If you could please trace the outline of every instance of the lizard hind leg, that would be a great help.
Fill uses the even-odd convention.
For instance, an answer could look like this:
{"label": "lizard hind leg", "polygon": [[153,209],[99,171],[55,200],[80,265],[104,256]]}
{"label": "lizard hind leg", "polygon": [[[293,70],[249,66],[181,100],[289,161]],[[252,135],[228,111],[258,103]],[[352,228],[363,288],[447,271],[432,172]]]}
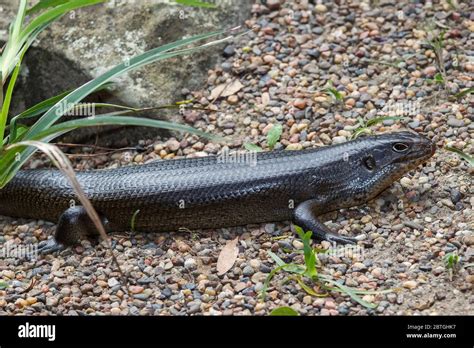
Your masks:
{"label": "lizard hind leg", "polygon": [[[39,244],[39,252],[44,254],[62,250],[79,242],[82,237],[98,236],[98,232],[94,224],[88,215],[83,206],[75,206],[68,209],[60,216],[57,226],[54,238],[48,240]],[[103,224],[107,229],[108,222],[106,218],[100,215]]]}
{"label": "lizard hind leg", "polygon": [[313,233],[312,238],[320,240],[325,240],[331,242],[335,242],[343,244],[354,244],[358,241],[354,238],[342,236],[330,230],[325,224],[318,220],[317,216],[320,203],[319,201],[314,201],[310,200],[302,203],[297,206],[294,212],[294,223],[299,226],[305,231],[312,231]]}

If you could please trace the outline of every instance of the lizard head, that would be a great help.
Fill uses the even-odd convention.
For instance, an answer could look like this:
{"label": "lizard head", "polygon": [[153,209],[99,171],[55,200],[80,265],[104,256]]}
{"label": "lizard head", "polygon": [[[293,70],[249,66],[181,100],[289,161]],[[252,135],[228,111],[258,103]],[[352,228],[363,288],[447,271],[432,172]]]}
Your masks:
{"label": "lizard head", "polygon": [[436,149],[435,144],[428,139],[420,135],[406,131],[379,135],[358,140],[361,152],[356,158],[361,169],[359,179],[364,181],[365,192],[371,198],[375,196],[409,171],[415,168],[430,158],[434,153]]}

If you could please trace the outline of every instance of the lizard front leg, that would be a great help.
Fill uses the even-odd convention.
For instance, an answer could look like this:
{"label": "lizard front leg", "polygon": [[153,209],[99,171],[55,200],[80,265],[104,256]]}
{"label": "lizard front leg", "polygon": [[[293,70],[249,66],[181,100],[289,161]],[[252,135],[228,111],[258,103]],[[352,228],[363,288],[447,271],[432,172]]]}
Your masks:
{"label": "lizard front leg", "polygon": [[[38,251],[43,254],[51,253],[53,252],[62,250],[79,242],[80,239],[84,237],[94,236],[98,236],[98,232],[94,224],[88,215],[83,206],[75,206],[66,210],[60,217],[57,226],[55,236],[48,240],[40,243]],[[106,218],[100,215],[104,227],[107,228],[108,222]]]}
{"label": "lizard front leg", "polygon": [[305,231],[312,231],[313,233],[312,238],[345,244],[354,244],[358,241],[355,238],[342,236],[332,231],[325,225],[319,221],[317,217],[324,203],[318,200],[309,200],[304,202],[303,202],[296,207],[293,218],[294,223],[299,226]]}

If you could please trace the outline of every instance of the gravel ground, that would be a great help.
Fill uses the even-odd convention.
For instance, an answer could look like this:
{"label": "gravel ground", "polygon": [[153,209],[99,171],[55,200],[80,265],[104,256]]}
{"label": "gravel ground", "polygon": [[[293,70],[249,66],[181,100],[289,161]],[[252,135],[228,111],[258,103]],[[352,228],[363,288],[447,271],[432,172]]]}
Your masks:
{"label": "gravel ground", "polygon": [[[284,282],[288,275],[281,272],[272,280],[265,303],[257,299],[267,274],[276,266],[267,253],[271,250],[287,261],[301,262],[301,243],[290,230],[289,224],[271,224],[219,230],[154,234],[113,234],[112,239],[119,262],[130,278],[128,288],[119,284],[120,277],[105,246],[85,240],[80,246],[35,260],[7,257],[0,259],[0,290],[0,314],[135,315],[267,315],[273,308],[288,305],[305,315],[474,314],[472,293],[474,268],[465,266],[474,260],[473,207],[472,169],[456,155],[440,149],[428,164],[408,174],[378,198],[364,206],[326,215],[328,224],[341,233],[361,236],[369,246],[359,252],[319,256],[323,266],[320,271],[353,287],[370,290],[397,289],[392,293],[363,296],[366,301],[378,304],[377,309],[368,309],[334,291],[324,298],[311,297],[295,282]],[[351,136],[358,117],[369,119],[401,109],[407,119],[401,122],[390,120],[371,128],[377,133],[409,128],[427,136],[441,146],[450,145],[472,154],[474,134],[472,96],[453,98],[454,94],[472,85],[474,66],[472,59],[474,16],[467,2],[458,4],[381,0],[372,2],[346,1],[350,5],[314,4],[303,1],[283,3],[268,0],[265,5],[253,5],[253,18],[246,23],[251,32],[223,50],[224,61],[209,73],[207,85],[200,91],[182,91],[182,99],[195,98],[196,106],[210,108],[216,112],[184,111],[184,122],[214,133],[232,136],[231,149],[240,149],[244,143],[254,143],[266,149],[266,135],[274,123],[283,124],[283,135],[275,149],[299,149],[346,141]],[[181,139],[152,139],[141,142],[142,151],[124,151],[74,160],[77,169],[108,167],[179,157],[207,156],[223,150],[223,146],[189,136]],[[0,245],[3,249],[26,246],[48,238],[54,233],[55,225],[44,222],[0,218]],[[432,32],[430,26],[436,31],[445,30],[443,57],[446,71],[444,86],[431,81],[438,72],[435,51],[425,42]],[[224,244],[238,236],[239,253],[233,268],[222,276],[217,276],[216,263]],[[462,258],[458,270],[450,275],[444,264],[443,257],[453,251]],[[329,80],[344,98],[341,102],[334,101],[323,91]],[[31,168],[43,165],[46,159],[39,155],[30,164]],[[215,87],[225,83],[227,88],[217,99]]]}

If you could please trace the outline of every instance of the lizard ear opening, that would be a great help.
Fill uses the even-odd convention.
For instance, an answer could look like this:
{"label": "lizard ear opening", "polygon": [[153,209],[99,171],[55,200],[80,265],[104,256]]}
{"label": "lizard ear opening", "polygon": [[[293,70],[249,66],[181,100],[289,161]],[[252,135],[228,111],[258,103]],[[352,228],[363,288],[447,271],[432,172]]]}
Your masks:
{"label": "lizard ear opening", "polygon": [[375,169],[376,165],[376,163],[374,157],[372,155],[368,155],[363,159],[363,163],[365,167],[369,170],[371,170]]}

